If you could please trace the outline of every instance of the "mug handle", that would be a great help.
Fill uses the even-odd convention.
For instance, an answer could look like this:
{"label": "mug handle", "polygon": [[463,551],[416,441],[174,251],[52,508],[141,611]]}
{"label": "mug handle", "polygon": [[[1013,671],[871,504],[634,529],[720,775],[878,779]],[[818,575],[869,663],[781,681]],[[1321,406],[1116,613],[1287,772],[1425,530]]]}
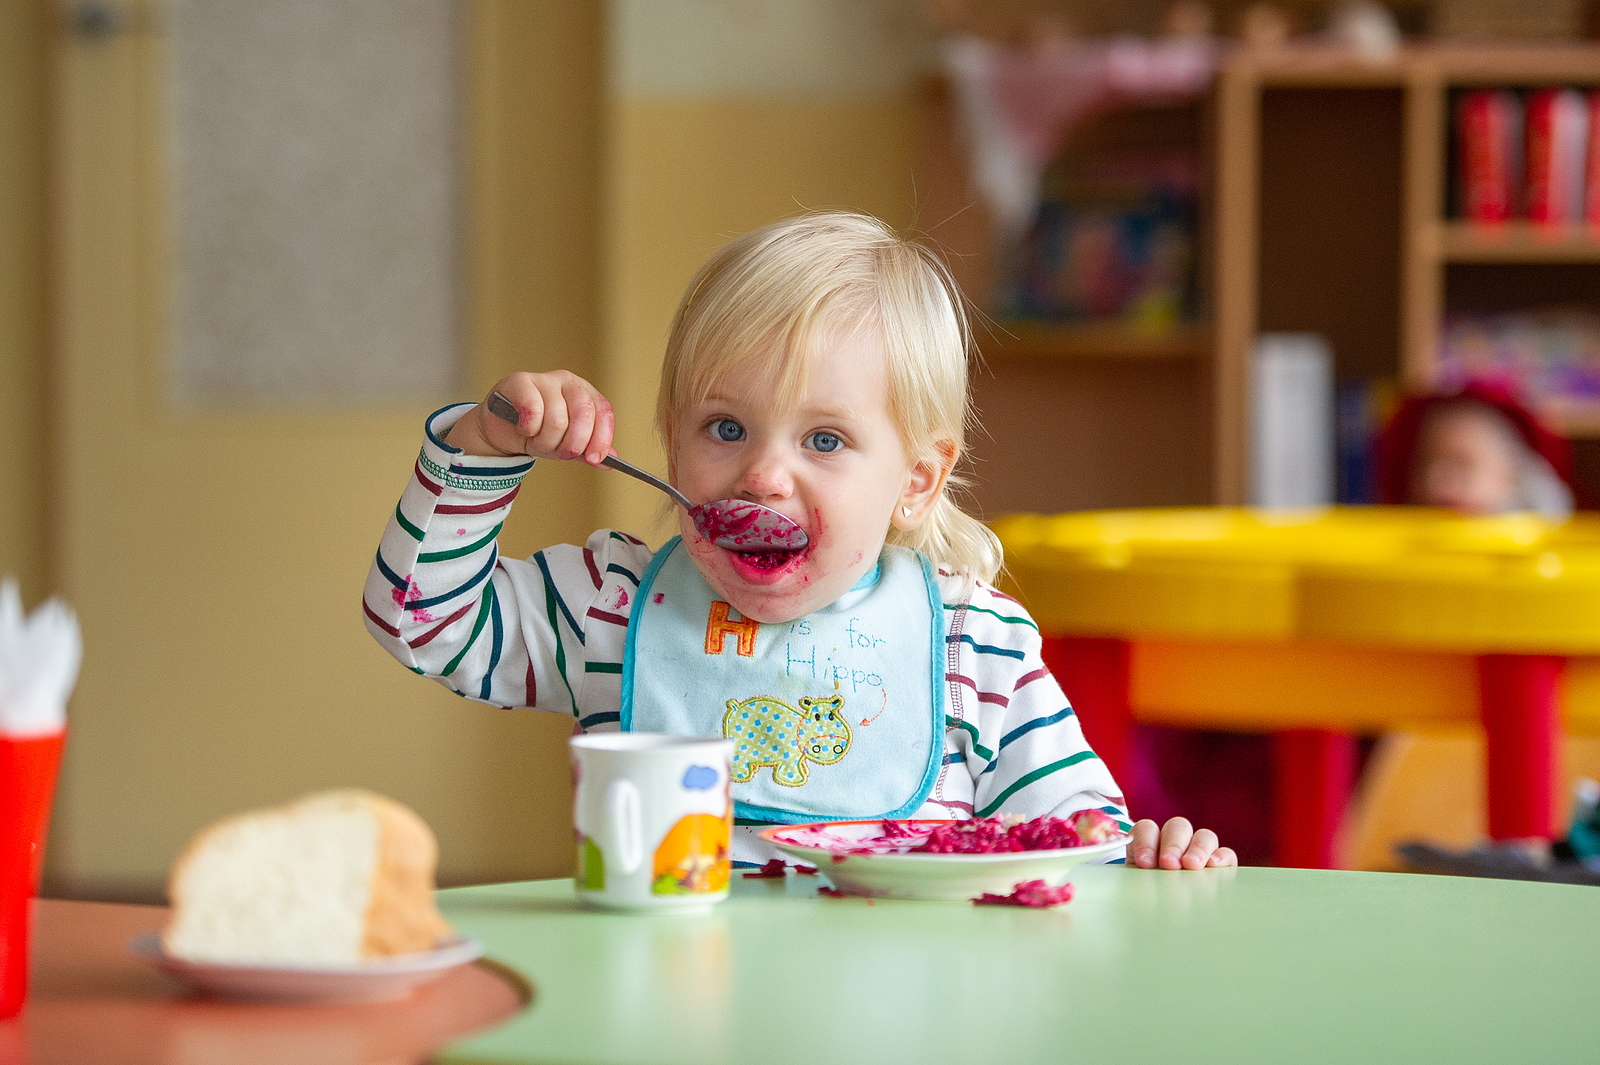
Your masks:
{"label": "mug handle", "polygon": [[620,779],[609,784],[604,794],[604,805],[608,834],[615,843],[617,850],[616,857],[621,875],[631,875],[642,862],[642,829],[640,821],[640,801],[638,789],[629,781]]}

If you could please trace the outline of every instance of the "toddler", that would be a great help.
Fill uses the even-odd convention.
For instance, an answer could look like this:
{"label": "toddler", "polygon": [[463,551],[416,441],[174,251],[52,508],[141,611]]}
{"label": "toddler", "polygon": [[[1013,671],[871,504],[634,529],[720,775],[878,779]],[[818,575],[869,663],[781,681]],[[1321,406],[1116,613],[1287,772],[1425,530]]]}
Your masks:
{"label": "toddler", "polygon": [[1528,409],[1507,393],[1491,385],[1471,383],[1456,392],[1411,397],[1404,402],[1389,423],[1378,445],[1379,501],[1386,503],[1410,503],[1447,508],[1465,515],[1485,515],[1530,510],[1558,520],[1568,517],[1573,510],[1571,444],[1543,427]]}
{"label": "toddler", "polygon": [[[692,281],[670,329],[656,412],[672,481],[692,502],[737,498],[771,507],[802,526],[810,541],[798,551],[746,553],[715,546],[679,510],[679,534],[656,552],[625,533],[601,529],[582,546],[554,546],[523,562],[499,558],[496,537],[535,458],[601,462],[610,452],[614,417],[603,395],[569,371],[512,374],[494,386],[517,409],[515,425],[478,403],[448,407],[432,415],[414,474],[387,529],[364,592],[368,630],[403,664],[481,702],[569,713],[580,728],[716,735],[779,707],[806,716],[807,744],[764,761],[741,751],[735,762],[735,863],[756,865],[775,855],[754,834],[767,823],[889,817],[1058,816],[1097,807],[1130,825],[1118,787],[1086,743],[1072,709],[1040,657],[1040,634],[1023,607],[990,585],[1002,561],[997,538],[949,498],[969,414],[966,319],[954,284],[936,258],[867,216],[840,212],[805,215],[745,235],[715,254]],[[1178,818],[1134,825],[1129,861],[1172,869],[1237,864],[1212,833]]]}

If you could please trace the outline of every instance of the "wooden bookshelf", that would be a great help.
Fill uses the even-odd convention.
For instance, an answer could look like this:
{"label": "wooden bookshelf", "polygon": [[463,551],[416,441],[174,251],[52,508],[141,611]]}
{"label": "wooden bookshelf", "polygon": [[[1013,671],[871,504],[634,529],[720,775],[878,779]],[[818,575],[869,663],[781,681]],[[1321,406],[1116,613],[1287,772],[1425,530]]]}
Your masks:
{"label": "wooden bookshelf", "polygon": [[[970,181],[969,159],[956,131],[954,102],[946,84],[936,79],[924,85],[917,189],[919,225],[943,252],[960,286],[979,309],[972,322],[981,358],[972,381],[979,426],[968,436],[972,487],[966,501],[985,517],[1018,511],[1053,512],[1085,508],[1202,504],[1211,501],[1210,408],[1213,331],[1209,322],[1187,322],[1159,331],[1114,323],[1042,324],[989,317],[997,290],[996,224]],[[1189,152],[1208,170],[1207,100],[1108,111],[1077,126],[1062,146],[1063,154],[1117,153],[1146,149]],[[1202,196],[1197,250],[1199,314],[1210,304],[1205,278],[1209,253],[1205,200]]]}
{"label": "wooden bookshelf", "polygon": [[[1210,338],[1208,326],[1188,324],[1165,330],[1155,331],[1114,323],[1044,325],[1036,323],[995,322],[988,325],[979,342],[980,351],[989,361],[1014,359],[1034,360],[1111,359],[1115,360],[1174,359],[1198,360],[1209,356]],[[979,331],[982,335],[986,327],[979,325]]]}
{"label": "wooden bookshelf", "polygon": [[[1329,337],[1339,378],[1392,378],[1419,390],[1438,383],[1437,344],[1446,310],[1519,310],[1555,301],[1600,309],[1600,230],[1551,230],[1514,222],[1488,232],[1451,219],[1447,209],[1451,93],[1474,86],[1600,85],[1600,45],[1423,45],[1404,48],[1391,60],[1372,64],[1327,44],[1232,50],[1222,57],[1213,89],[1202,106],[1187,109],[1128,109],[1068,140],[1065,151],[1090,151],[1140,125],[1198,148],[1209,176],[1201,210],[1198,306],[1206,321],[1155,337],[1115,327],[978,327],[989,374],[976,379],[981,412],[1025,407],[1034,424],[1012,441],[1007,419],[989,417],[987,438],[974,443],[982,485],[999,485],[984,509],[1047,509],[1196,501],[1242,504],[1249,484],[1250,350],[1264,331],[1312,331]],[[965,162],[944,112],[934,124],[918,195],[966,291],[978,298],[992,289],[993,231],[965,178]],[[1592,438],[1600,471],[1599,405],[1547,409],[1546,414],[1572,436]],[[1051,425],[1059,458],[1049,467],[1017,473],[1038,422]],[[949,109],[942,90],[926,94],[932,110]]]}
{"label": "wooden bookshelf", "polygon": [[[1445,311],[1534,309],[1543,300],[1600,308],[1600,230],[1556,229],[1515,222],[1487,229],[1448,217],[1450,94],[1469,87],[1600,86],[1600,47],[1586,43],[1541,45],[1430,45],[1405,48],[1390,62],[1364,63],[1326,46],[1233,53],[1222,64],[1216,92],[1216,205],[1214,229],[1214,480],[1218,502],[1242,502],[1248,482],[1249,350],[1257,333],[1270,329],[1305,329],[1330,334],[1340,377],[1395,376],[1414,389],[1432,388],[1439,379],[1437,347]],[[1600,406],[1547,407],[1546,415],[1571,436],[1600,438]]]}
{"label": "wooden bookshelf", "polygon": [[1442,263],[1492,263],[1515,264],[1553,263],[1600,263],[1600,228],[1539,225],[1525,222],[1509,222],[1493,226],[1459,221],[1445,221],[1434,227],[1433,252]]}

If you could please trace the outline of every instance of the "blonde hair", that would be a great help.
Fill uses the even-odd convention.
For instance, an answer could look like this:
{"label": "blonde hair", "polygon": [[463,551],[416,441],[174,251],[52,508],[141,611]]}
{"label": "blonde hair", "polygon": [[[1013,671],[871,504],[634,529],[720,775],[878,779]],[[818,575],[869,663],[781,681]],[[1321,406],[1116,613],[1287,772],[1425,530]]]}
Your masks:
{"label": "blonde hair", "polygon": [[[803,387],[810,355],[822,341],[874,328],[881,334],[887,361],[887,405],[907,454],[938,463],[937,447],[948,440],[962,455],[966,428],[974,421],[967,381],[971,335],[962,299],[945,265],[932,252],[868,215],[836,211],[807,214],[754,230],[723,247],[698,271],[675,315],[667,345],[657,403],[657,427],[670,451],[670,428],[684,408],[704,400],[729,373],[740,372],[770,381],[775,395],[793,394]],[[952,470],[927,518],[914,530],[889,529],[888,542],[921,550],[935,562],[984,580],[993,580],[1003,562],[999,538],[949,497],[967,481]]]}

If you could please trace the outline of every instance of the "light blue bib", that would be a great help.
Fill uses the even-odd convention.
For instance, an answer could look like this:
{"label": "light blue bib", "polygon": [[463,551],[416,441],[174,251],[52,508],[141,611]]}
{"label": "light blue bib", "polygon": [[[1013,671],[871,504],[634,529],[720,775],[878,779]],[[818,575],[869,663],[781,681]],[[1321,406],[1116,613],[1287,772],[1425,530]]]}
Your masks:
{"label": "light blue bib", "polygon": [[922,806],[933,786],[944,755],[943,609],[932,568],[925,556],[905,548],[885,546],[877,566],[838,602],[791,623],[761,624],[744,619],[712,590],[676,537],[657,552],[643,576],[629,623],[622,681],[621,729],[701,736],[724,735],[734,741],[733,790],[737,818],[788,823],[909,816]]}

